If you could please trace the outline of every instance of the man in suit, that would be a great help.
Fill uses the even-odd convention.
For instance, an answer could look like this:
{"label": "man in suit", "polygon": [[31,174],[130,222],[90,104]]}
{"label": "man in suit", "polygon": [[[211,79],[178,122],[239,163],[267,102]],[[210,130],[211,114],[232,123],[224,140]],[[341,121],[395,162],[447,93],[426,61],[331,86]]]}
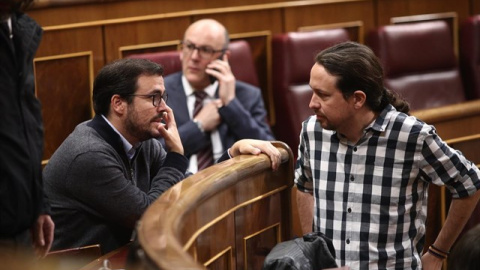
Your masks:
{"label": "man in suit", "polygon": [[228,57],[230,53],[228,49],[229,38],[228,33],[223,25],[212,19],[202,19],[189,26],[184,35],[181,47],[182,72],[175,73],[165,77],[166,90],[169,96],[169,106],[174,110],[180,136],[185,149],[185,154],[190,160],[189,170],[194,173],[213,163],[227,149],[237,140],[247,138],[265,140],[273,140],[274,138],[266,119],[266,112],[262,98],[261,92],[257,87],[236,80],[228,63]]}

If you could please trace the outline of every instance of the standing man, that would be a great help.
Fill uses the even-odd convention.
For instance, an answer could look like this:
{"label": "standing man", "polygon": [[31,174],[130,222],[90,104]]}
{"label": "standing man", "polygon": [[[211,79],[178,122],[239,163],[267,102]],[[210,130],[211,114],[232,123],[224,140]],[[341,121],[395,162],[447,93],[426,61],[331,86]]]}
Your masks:
{"label": "standing man", "polygon": [[[337,256],[337,264],[355,269],[425,269],[441,269],[442,263],[477,203],[480,195],[480,170],[460,153],[451,148],[440,139],[433,127],[408,115],[408,104],[383,86],[383,70],[378,60],[368,47],[354,42],[337,44],[319,53],[311,70],[310,83],[313,93],[309,106],[316,114],[303,122],[295,179],[298,190],[298,203],[303,228],[310,231],[313,217],[313,230],[322,232],[333,241]],[[423,254],[428,184],[445,185],[451,193],[453,198],[447,219],[440,233],[428,252]]]}
{"label": "standing man", "polygon": [[49,206],[43,192],[42,173],[41,161],[43,157],[43,127],[41,113],[41,106],[35,95],[35,85],[33,69],[33,59],[39,45],[42,34],[42,29],[35,21],[22,12],[33,0],[0,0],[0,57],[1,61],[0,70],[0,114],[3,118],[0,122],[0,254],[8,256],[6,251],[17,253],[29,252],[33,243],[34,249],[37,256],[44,257],[52,245],[54,225],[49,215]]}
{"label": "standing man", "polygon": [[[130,241],[135,224],[147,207],[165,191],[180,181],[184,179],[188,164],[177,128],[172,109],[166,104],[168,97],[164,87],[163,67],[146,59],[121,59],[104,66],[94,80],[93,99],[95,117],[91,120],[79,124],[54,153],[44,170],[46,191],[51,200],[53,219],[56,225],[53,249],[64,249],[96,244],[100,244],[102,253],[107,253],[126,244]],[[267,153],[272,159],[272,168],[276,168],[280,162],[280,153],[270,142],[243,140],[233,145],[228,155],[252,154]],[[158,137],[164,138],[168,152],[163,149]]]}
{"label": "standing man", "polygon": [[251,85],[236,80],[230,68],[228,61],[229,51],[228,52],[229,36],[227,31],[223,25],[212,19],[202,19],[189,26],[184,35],[181,48],[182,71],[165,77],[165,84],[170,100],[169,105],[175,112],[175,116],[179,129],[180,137],[185,148],[185,154],[190,160],[189,170],[195,172],[211,165],[226,149],[230,147],[238,140],[247,138],[265,140],[273,140],[274,138],[266,119],[266,112],[262,98],[260,89]]}

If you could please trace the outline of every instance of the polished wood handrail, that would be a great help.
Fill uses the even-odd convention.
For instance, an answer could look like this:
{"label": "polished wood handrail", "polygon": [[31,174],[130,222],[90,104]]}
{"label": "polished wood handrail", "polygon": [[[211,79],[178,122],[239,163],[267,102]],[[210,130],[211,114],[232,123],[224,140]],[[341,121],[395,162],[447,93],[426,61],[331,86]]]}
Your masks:
{"label": "polished wood handrail", "polygon": [[[186,215],[194,211],[197,206],[208,199],[235,185],[242,184],[240,182],[249,180],[256,176],[261,175],[263,181],[279,182],[271,186],[264,194],[248,196],[248,194],[242,194],[242,201],[235,202],[235,207],[229,211],[233,211],[246,205],[253,201],[260,200],[276,192],[284,191],[293,187],[293,155],[290,149],[286,144],[279,142],[274,142],[275,146],[280,150],[282,163],[280,169],[276,172],[271,171],[269,158],[263,154],[256,156],[249,155],[239,156],[208,168],[182,181],[167,191],[147,209],[137,226],[137,233],[139,242],[147,257],[160,269],[204,269],[203,265],[196,261],[194,257],[187,252],[196,236],[218,219],[213,219],[207,224],[200,225],[193,234],[188,236],[188,241],[182,243],[180,236],[185,237],[179,229],[184,223]],[[290,228],[281,228],[285,230],[291,230],[291,225]]]}
{"label": "polished wood handrail", "polygon": [[467,142],[472,141],[476,141],[480,140],[480,134],[472,134],[474,135],[463,136],[455,138],[454,138],[444,141],[448,144],[453,144]]}
{"label": "polished wood handrail", "polygon": [[474,101],[469,101],[451,105],[434,108],[422,110],[413,111],[411,114],[425,122],[430,124],[434,124],[440,122],[445,122],[475,115],[480,115],[480,100],[472,100]]}

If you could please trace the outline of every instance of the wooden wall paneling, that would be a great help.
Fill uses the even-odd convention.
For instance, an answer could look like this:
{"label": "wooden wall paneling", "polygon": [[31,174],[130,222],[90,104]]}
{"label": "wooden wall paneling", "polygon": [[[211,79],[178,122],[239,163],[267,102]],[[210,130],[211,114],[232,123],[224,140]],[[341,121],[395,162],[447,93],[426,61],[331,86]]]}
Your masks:
{"label": "wooden wall paneling", "polygon": [[93,67],[93,52],[82,52],[80,53],[68,54],[37,58],[34,60],[34,64],[36,84],[36,94],[42,104],[42,113],[44,124],[45,140],[44,165],[54,152],[68,135],[72,132],[76,125],[91,118],[93,114],[92,103]]}
{"label": "wooden wall paneling", "polygon": [[470,0],[470,15],[480,14],[480,1],[476,0]]}
{"label": "wooden wall paneling", "polygon": [[[189,250],[191,255],[199,262],[203,264],[214,261],[213,258],[219,258],[219,254],[227,248],[235,249],[235,218],[234,220],[235,209],[234,190],[232,189],[221,190],[214,198],[210,198],[199,204],[198,208],[185,218],[185,222],[179,225],[183,234],[178,236],[181,242],[184,243],[184,250]],[[214,238],[210,237],[213,235],[217,236]],[[193,245],[196,250],[192,250]],[[224,213],[219,216],[218,213]]]}
{"label": "wooden wall paneling", "polygon": [[377,25],[380,26],[390,24],[390,18],[395,17],[416,15],[436,13],[452,12],[456,12],[459,20],[462,21],[467,18],[470,9],[468,0],[444,0],[440,1],[420,0],[397,0],[393,1],[389,0],[376,0],[376,7]]}
{"label": "wooden wall paneling", "polygon": [[172,40],[174,41],[169,41],[159,42],[144,44],[124,46],[119,47],[119,58],[124,58],[130,55],[135,54],[151,53],[155,52],[170,51],[177,50],[181,40]]}
{"label": "wooden wall paneling", "polygon": [[216,270],[215,269],[221,270],[225,269],[228,270],[235,269],[234,264],[233,249],[230,247],[224,250],[210,260],[204,263],[204,266],[208,269]]}
{"label": "wooden wall paneling", "polygon": [[[374,18],[373,1],[347,1],[340,3],[332,3],[302,7],[286,8],[285,11],[285,32],[292,32],[304,27],[317,26],[325,25],[327,27],[333,24],[351,22],[361,22],[363,26],[363,31],[368,31],[375,26]],[[359,40],[363,40],[364,36],[359,38]]]}
{"label": "wooden wall paneling", "polygon": [[281,215],[280,211],[271,211],[275,205],[281,205],[280,198],[280,193],[265,199],[261,202],[251,204],[238,210],[236,214],[236,231],[237,241],[236,246],[237,250],[236,269],[261,269],[264,261],[270,250],[278,243],[282,241],[282,236]]}
{"label": "wooden wall paneling", "polygon": [[[191,253],[197,261],[210,269],[234,269],[235,255],[235,241],[234,234],[235,236],[234,213],[231,213],[203,231],[195,240],[196,253]],[[216,234],[216,238],[209,237]]]}
{"label": "wooden wall paneling", "polygon": [[212,18],[223,24],[228,30],[230,35],[237,33],[264,31],[269,31],[273,33],[283,31],[281,23],[282,16],[281,9],[278,8],[274,9],[263,9],[257,10],[253,9],[244,11],[242,10],[237,11],[234,9],[228,12],[192,15],[192,22],[201,19],[208,18]]}
{"label": "wooden wall paneling", "polygon": [[[44,34],[39,48],[36,54],[36,57],[46,57],[67,54],[71,54],[88,51],[92,53],[94,70],[94,74],[104,65],[103,40],[103,32],[101,26],[95,26],[79,25],[78,27],[74,27],[59,25],[61,26],[49,27],[44,27]],[[90,78],[83,78],[87,80]]]}
{"label": "wooden wall paneling", "polygon": [[318,25],[308,26],[303,26],[298,28],[299,33],[300,32],[304,32],[313,31],[324,29],[331,29],[344,28],[348,33],[350,40],[355,41],[360,43],[364,43],[364,29],[363,22],[361,21],[353,21],[351,22],[343,22],[331,24]]}
{"label": "wooden wall paneling", "polygon": [[105,38],[106,42],[105,47],[105,55],[107,63],[120,58],[122,48],[126,46],[130,46],[182,39],[185,30],[190,24],[191,20],[187,17],[177,17],[179,18],[158,19],[152,20],[146,19],[146,20],[123,22],[105,25]]}
{"label": "wooden wall paneling", "polygon": [[245,254],[243,258],[244,262],[244,269],[261,269],[265,260],[265,259],[268,254],[276,244],[280,243],[282,238],[280,237],[281,231],[281,224],[280,222],[253,233],[244,238],[243,245]]}
{"label": "wooden wall paneling", "polygon": [[141,0],[119,1],[92,1],[88,3],[83,3],[71,4],[64,0],[58,0],[56,4],[52,5],[37,3],[42,1],[36,0],[34,5],[28,10],[28,14],[34,18],[43,26],[71,24],[81,23],[104,20],[113,20],[131,17],[150,15],[155,15],[169,13],[183,13],[189,10],[199,10],[205,8],[206,1],[188,0]]}

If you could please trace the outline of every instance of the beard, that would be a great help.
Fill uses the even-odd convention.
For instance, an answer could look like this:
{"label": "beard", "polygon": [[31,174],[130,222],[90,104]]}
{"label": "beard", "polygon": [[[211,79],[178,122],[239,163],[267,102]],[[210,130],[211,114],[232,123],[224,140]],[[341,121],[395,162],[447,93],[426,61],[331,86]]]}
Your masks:
{"label": "beard", "polygon": [[124,123],[126,131],[140,142],[145,141],[154,137],[150,130],[150,126],[151,122],[149,120],[149,122],[145,124],[141,124],[141,122],[136,111],[132,110],[129,110],[128,113],[127,117]]}

